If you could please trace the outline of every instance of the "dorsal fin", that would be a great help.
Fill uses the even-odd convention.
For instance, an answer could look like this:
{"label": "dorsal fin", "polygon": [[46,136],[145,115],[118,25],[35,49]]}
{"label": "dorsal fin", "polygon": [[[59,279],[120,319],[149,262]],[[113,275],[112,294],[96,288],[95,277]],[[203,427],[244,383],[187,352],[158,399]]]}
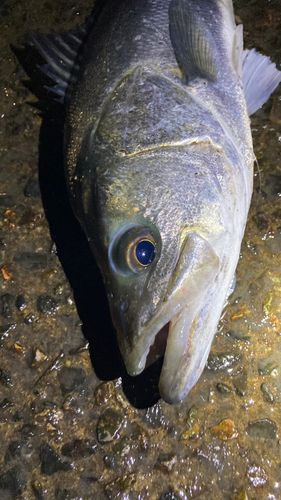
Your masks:
{"label": "dorsal fin", "polygon": [[93,15],[91,15],[82,26],[77,27],[76,29],[62,34],[59,34],[53,31],[48,35],[39,32],[31,33],[31,38],[35,47],[42,56],[46,60],[47,64],[39,67],[43,72],[57,84],[54,87],[48,88],[60,97],[59,101],[64,102],[67,90],[70,84],[75,80],[79,65],[77,60],[80,49],[91,29],[94,21]]}
{"label": "dorsal fin", "polygon": [[169,9],[169,22],[170,36],[173,47],[179,62],[185,73],[187,80],[190,81],[197,77],[208,79],[213,81],[217,79],[218,74],[218,70],[215,59],[214,50],[214,44],[208,28],[200,14],[200,6],[196,9],[193,2],[182,0],[172,0]]}

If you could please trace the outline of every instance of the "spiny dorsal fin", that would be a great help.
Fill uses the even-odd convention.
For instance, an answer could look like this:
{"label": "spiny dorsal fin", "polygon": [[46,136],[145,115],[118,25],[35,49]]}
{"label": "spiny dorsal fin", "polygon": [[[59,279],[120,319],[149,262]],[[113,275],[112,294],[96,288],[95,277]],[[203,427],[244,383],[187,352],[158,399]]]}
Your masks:
{"label": "spiny dorsal fin", "polygon": [[172,0],[169,9],[169,25],[171,41],[178,60],[184,71],[188,82],[198,77],[214,81],[218,78],[218,70],[214,53],[215,49],[212,37],[207,25],[200,14],[200,6],[196,6],[188,0]]}
{"label": "spiny dorsal fin", "polygon": [[31,38],[35,47],[48,63],[40,67],[40,68],[47,76],[56,82],[55,86],[49,89],[59,96],[61,102],[64,102],[65,96],[70,83],[75,80],[79,65],[77,62],[77,57],[81,47],[88,35],[93,25],[94,17],[91,15],[82,26],[77,27],[76,29],[62,34],[58,34],[53,30],[48,36],[39,32],[31,33]]}
{"label": "spiny dorsal fin", "polygon": [[281,81],[281,72],[277,70],[276,65],[272,63],[269,57],[264,56],[254,49],[250,50],[245,50],[243,54],[243,84],[248,113],[250,115],[259,109],[268,99],[271,94]]}

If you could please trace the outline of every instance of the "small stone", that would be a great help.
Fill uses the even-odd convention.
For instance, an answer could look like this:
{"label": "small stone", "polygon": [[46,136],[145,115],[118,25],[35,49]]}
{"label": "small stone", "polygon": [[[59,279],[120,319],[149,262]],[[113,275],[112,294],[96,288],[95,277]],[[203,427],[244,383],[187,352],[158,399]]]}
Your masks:
{"label": "small stone", "polygon": [[103,460],[106,467],[110,469],[114,468],[115,466],[116,459],[114,455],[105,455]]}
{"label": "small stone", "polygon": [[42,253],[30,252],[23,252],[18,254],[14,257],[14,261],[18,263],[24,270],[29,271],[39,271],[46,268],[47,262],[47,255]]}
{"label": "small stone", "polygon": [[77,459],[82,458],[86,458],[92,455],[97,453],[98,448],[96,443],[91,442],[87,440],[74,439],[74,440],[64,445],[61,450],[62,454],[70,458]]}
{"label": "small stone", "polygon": [[211,430],[212,434],[218,437],[223,440],[227,440],[237,438],[239,435],[235,427],[235,425],[233,421],[229,419],[224,419],[226,420],[221,421],[219,425],[211,428]]}
{"label": "small stone", "polygon": [[97,429],[97,435],[98,441],[102,443],[106,443],[114,440],[117,436],[117,434],[121,427],[123,422],[123,416],[118,412],[112,408],[108,407],[101,415],[98,422]]}
{"label": "small stone", "polygon": [[258,362],[258,371],[261,376],[270,375],[274,370],[278,368],[278,366],[277,362],[273,361],[271,361],[268,358],[264,359],[260,359]]}
{"label": "small stone", "polygon": [[19,295],[16,300],[16,307],[21,311],[25,309],[27,304],[25,297],[23,295]]}
{"label": "small stone", "polygon": [[27,480],[25,473],[20,467],[16,466],[14,468],[10,469],[6,472],[0,476],[0,499],[14,500],[26,490]]}
{"label": "small stone", "polygon": [[231,368],[240,360],[241,356],[238,354],[227,353],[223,353],[221,354],[214,354],[209,356],[207,363],[207,368],[212,371],[216,371],[225,370]]}
{"label": "small stone", "polygon": [[40,449],[41,471],[42,474],[51,475],[59,471],[68,471],[72,469],[72,465],[68,462],[63,462],[53,448],[47,444],[43,444]]}
{"label": "small stone", "polygon": [[29,179],[28,179],[27,183],[24,189],[24,196],[27,197],[40,197],[41,195],[39,184],[38,180],[35,178],[31,178]]}
{"label": "small stone", "polygon": [[272,393],[270,391],[267,385],[268,384],[262,383],[260,389],[261,387],[262,394],[263,392],[263,397],[264,401],[271,403],[275,402],[274,401],[274,397]]}
{"label": "small stone", "polygon": [[66,287],[66,285],[64,284],[61,284],[57,285],[54,289],[54,294],[57,295],[61,295],[65,289]]}
{"label": "small stone", "polygon": [[276,423],[273,421],[269,419],[260,419],[249,423],[247,428],[246,431],[250,437],[254,438],[275,439],[276,439],[277,429]]}
{"label": "small stone", "polygon": [[38,481],[33,481],[31,484],[35,499],[36,500],[44,500],[45,496],[44,492],[44,488],[40,482]]}
{"label": "small stone", "polygon": [[0,382],[5,386],[12,387],[12,379],[11,372],[7,370],[0,369]]}
{"label": "small stone", "polygon": [[37,300],[37,311],[46,315],[55,313],[59,306],[59,301],[48,295],[44,295],[46,296],[39,296]]}
{"label": "small stone", "polygon": [[83,368],[79,366],[74,366],[68,367],[64,366],[58,374],[58,377],[61,387],[62,394],[65,395],[73,391],[79,391],[80,387],[82,386],[84,382],[86,377],[85,372]]}
{"label": "small stone", "polygon": [[266,472],[260,467],[254,464],[255,465],[250,466],[247,472],[247,476],[250,481],[255,488],[263,485],[266,484],[268,478]]}
{"label": "small stone", "polygon": [[23,455],[28,456],[32,453],[33,449],[32,445],[25,440],[19,440],[17,441],[13,441],[9,446],[6,452],[5,457],[5,462],[8,463],[13,460],[22,456]]}
{"label": "small stone", "polygon": [[14,304],[15,300],[14,296],[8,293],[4,294],[0,297],[0,309],[1,315],[2,315],[7,319],[8,319],[12,318],[14,309]]}
{"label": "small stone", "polygon": [[113,449],[114,453],[123,457],[129,453],[131,449],[131,440],[128,436],[124,436],[119,442],[117,442]]}
{"label": "small stone", "polygon": [[222,394],[228,394],[233,393],[233,389],[229,386],[226,384],[222,383],[218,383],[216,387],[217,387],[218,392],[220,392]]}
{"label": "small stone", "polygon": [[265,297],[263,301],[263,311],[266,316],[268,316],[275,311],[275,308],[273,304],[274,299],[276,295],[274,292],[269,292]]}
{"label": "small stone", "polygon": [[237,377],[233,380],[233,384],[235,388],[237,394],[241,397],[245,396],[247,388],[247,376],[248,375],[244,374],[238,377]]}
{"label": "small stone", "polygon": [[232,500],[248,500],[248,496],[245,490],[244,490],[239,493],[239,494],[235,495],[230,499]]}
{"label": "small stone", "polygon": [[35,368],[37,367],[44,362],[47,358],[47,356],[41,351],[37,348],[35,348],[33,354],[33,358],[32,362],[30,366],[33,368]]}
{"label": "small stone", "polygon": [[11,281],[13,279],[13,275],[9,270],[7,266],[8,265],[4,265],[1,269],[2,275],[4,279],[5,280],[7,281]]}
{"label": "small stone", "polygon": [[100,405],[108,402],[111,397],[113,396],[114,392],[114,384],[111,382],[104,382],[97,387],[94,394],[96,404]]}

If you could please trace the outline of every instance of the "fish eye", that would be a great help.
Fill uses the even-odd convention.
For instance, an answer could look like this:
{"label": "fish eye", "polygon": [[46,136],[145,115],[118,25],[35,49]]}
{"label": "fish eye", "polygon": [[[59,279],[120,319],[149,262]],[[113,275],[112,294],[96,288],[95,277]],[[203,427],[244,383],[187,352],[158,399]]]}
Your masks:
{"label": "fish eye", "polygon": [[155,238],[151,230],[147,228],[136,227],[130,229],[118,237],[115,240],[109,252],[110,259],[116,270],[122,274],[125,275],[132,273],[140,273],[149,267],[155,259],[159,251]]}
{"label": "fish eye", "polygon": [[156,255],[156,248],[155,243],[148,239],[141,239],[143,240],[139,241],[135,247],[135,257],[137,261],[141,266],[146,267],[150,265],[153,261]]}

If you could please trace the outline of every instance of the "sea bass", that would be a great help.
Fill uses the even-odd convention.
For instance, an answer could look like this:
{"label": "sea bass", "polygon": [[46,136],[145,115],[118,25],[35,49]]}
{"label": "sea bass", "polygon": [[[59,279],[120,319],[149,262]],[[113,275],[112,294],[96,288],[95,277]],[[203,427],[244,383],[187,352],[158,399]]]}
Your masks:
{"label": "sea bass", "polygon": [[34,35],[34,43],[48,62],[42,69],[57,82],[54,89],[68,104],[65,132],[66,175],[74,211],[84,229],[103,276],[112,316],[125,365],[129,375],[137,375],[159,356],[165,355],[159,384],[161,396],[170,404],[182,402],[197,381],[204,368],[237,264],[252,194],[254,157],[249,116],[263,104],[281,80],[281,74],[270,60],[254,51],[243,51],[242,26],[235,26],[232,0],[110,0],[99,3],[84,28],[62,35]]}

